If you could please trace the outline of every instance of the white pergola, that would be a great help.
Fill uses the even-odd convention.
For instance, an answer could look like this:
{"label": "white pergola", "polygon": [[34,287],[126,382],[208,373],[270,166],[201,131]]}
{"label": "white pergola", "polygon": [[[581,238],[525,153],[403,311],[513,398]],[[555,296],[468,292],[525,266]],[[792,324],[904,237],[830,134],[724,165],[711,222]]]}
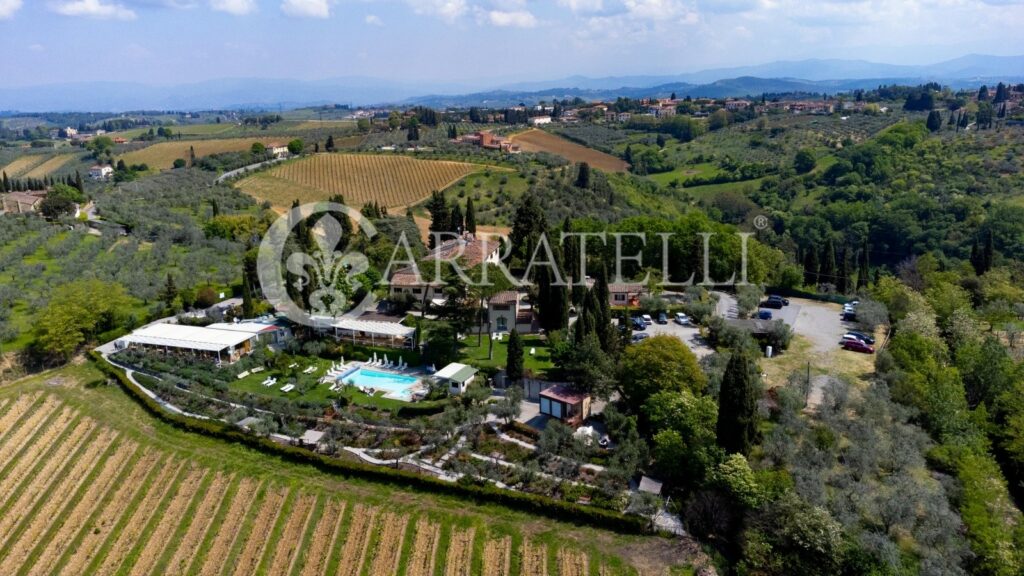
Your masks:
{"label": "white pergola", "polygon": [[396,322],[388,322],[376,320],[363,320],[355,318],[316,318],[317,325],[325,329],[332,329],[336,338],[350,340],[354,343],[368,343],[372,346],[380,344],[394,347],[395,341],[400,341],[403,346],[414,336],[416,329]]}

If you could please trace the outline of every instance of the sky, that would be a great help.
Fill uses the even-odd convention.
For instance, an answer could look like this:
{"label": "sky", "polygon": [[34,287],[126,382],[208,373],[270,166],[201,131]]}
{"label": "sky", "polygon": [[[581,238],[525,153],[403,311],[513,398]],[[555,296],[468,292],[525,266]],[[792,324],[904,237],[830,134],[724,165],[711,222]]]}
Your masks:
{"label": "sky", "polygon": [[13,87],[96,80],[130,81],[156,85],[180,84],[225,78],[263,78],[312,80],[358,76],[470,87],[580,75],[595,77],[641,74],[666,75],[720,67],[809,58],[846,58],[898,64],[928,64],[971,53],[1024,55],[1024,0],[259,0],[0,0],[0,86]]}

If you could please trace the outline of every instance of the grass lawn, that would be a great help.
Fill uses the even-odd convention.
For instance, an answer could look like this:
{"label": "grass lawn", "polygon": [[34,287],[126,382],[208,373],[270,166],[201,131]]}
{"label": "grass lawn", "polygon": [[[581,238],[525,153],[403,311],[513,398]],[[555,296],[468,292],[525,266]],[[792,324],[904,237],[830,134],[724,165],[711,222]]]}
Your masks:
{"label": "grass lawn", "polygon": [[[493,352],[493,358],[488,359],[489,343],[487,335],[483,337],[481,345],[477,346],[477,338],[475,334],[470,334],[462,343],[461,351],[462,355],[461,360],[478,368],[504,368],[507,362],[508,344],[508,334],[500,341],[494,341]],[[524,351],[524,368],[537,374],[543,374],[553,366],[546,340],[536,335],[523,335]],[[533,356],[529,354],[531,347],[537,351]]]}
{"label": "grass lawn", "polygon": [[[303,394],[297,389],[287,393],[280,390],[290,379],[303,377],[302,371],[314,364],[318,369],[308,376],[318,379],[324,375],[331,365],[330,361],[317,358],[304,358],[295,362],[299,365],[295,368],[282,371],[269,369],[245,377],[230,384],[233,389],[263,396],[322,403],[328,403],[336,394],[329,391],[330,384],[318,384]],[[268,387],[262,384],[269,376],[279,379],[275,385]]]}
{"label": "grass lawn", "polygon": [[682,165],[671,171],[650,175],[647,177],[661,185],[666,186],[670,184],[675,180],[682,182],[692,177],[709,177],[722,171],[714,163],[700,163],[702,164]]}

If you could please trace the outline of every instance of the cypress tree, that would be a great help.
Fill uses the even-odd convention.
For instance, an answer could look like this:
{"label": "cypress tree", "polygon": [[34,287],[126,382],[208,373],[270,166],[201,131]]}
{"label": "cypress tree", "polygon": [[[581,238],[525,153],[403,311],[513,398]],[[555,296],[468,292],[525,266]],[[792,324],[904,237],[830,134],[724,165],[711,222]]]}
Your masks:
{"label": "cypress tree", "polygon": [[804,284],[812,288],[817,286],[819,277],[818,275],[819,269],[818,260],[816,251],[813,248],[808,250],[805,256],[804,267]]}
{"label": "cypress tree", "polygon": [[860,253],[860,259],[857,282],[857,289],[860,290],[866,287],[868,283],[869,269],[869,250],[868,245],[865,241]]}
{"label": "cypress tree", "polygon": [[827,240],[821,256],[821,263],[819,275],[819,281],[836,285],[836,265],[835,250],[833,242],[831,238]]}
{"label": "cypress tree", "polygon": [[472,197],[467,199],[465,219],[465,227],[466,231],[472,234],[476,234],[475,206]]}
{"label": "cypress tree", "polygon": [[717,426],[717,443],[729,454],[736,453],[747,455],[757,438],[758,414],[757,402],[760,390],[756,380],[754,363],[748,350],[743,347],[733,351],[725,370],[721,385]]}
{"label": "cypress tree", "polygon": [[984,267],[984,272],[988,272],[992,267],[994,263],[994,240],[992,230],[987,231],[985,243],[982,255],[982,259]]}
{"label": "cypress tree", "polygon": [[450,224],[449,224],[452,232],[460,232],[465,230],[463,215],[458,202],[454,202],[452,206],[449,220]]}
{"label": "cypress tree", "polygon": [[335,143],[333,137],[333,135],[329,135],[328,139],[327,139],[325,147],[327,152],[334,152],[335,148]]}
{"label": "cypress tree", "polygon": [[575,183],[575,187],[586,189],[590,187],[591,178],[590,175],[590,167],[587,162],[583,162],[578,165],[577,177]]}
{"label": "cypress tree", "polygon": [[518,382],[523,378],[524,372],[524,353],[522,340],[520,335],[514,326],[510,334],[507,351],[506,372],[507,384],[514,384]]}
{"label": "cypress tree", "polygon": [[848,254],[846,250],[842,250],[840,257],[840,267],[836,285],[838,294],[846,294],[849,290],[849,276],[850,274]]}
{"label": "cypress tree", "polygon": [[161,297],[167,309],[169,310],[173,308],[174,302],[177,297],[178,292],[172,275],[168,272],[166,279],[164,290],[162,292]]}

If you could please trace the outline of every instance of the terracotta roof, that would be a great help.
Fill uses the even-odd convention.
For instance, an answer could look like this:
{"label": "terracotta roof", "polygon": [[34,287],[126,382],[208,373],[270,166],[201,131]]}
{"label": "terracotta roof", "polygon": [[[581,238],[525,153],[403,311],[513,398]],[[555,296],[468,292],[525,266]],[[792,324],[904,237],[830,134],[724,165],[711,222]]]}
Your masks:
{"label": "terracotta roof", "polygon": [[492,304],[509,304],[518,302],[521,297],[519,293],[514,291],[504,291],[496,294],[490,298],[489,303]]}
{"label": "terracotta roof", "polygon": [[572,405],[578,404],[584,401],[588,396],[587,394],[574,391],[562,385],[556,385],[541,392],[539,396]]}
{"label": "terracotta roof", "polygon": [[636,283],[623,283],[619,284],[609,284],[608,288],[610,293],[619,293],[623,292],[634,293],[639,293],[646,292],[647,288],[644,284]]}
{"label": "terracotta roof", "polygon": [[500,250],[500,244],[494,240],[487,241],[474,239],[471,235],[453,239],[444,242],[428,255],[426,260],[451,260],[455,257],[468,268],[472,268],[482,263],[492,254]]}

